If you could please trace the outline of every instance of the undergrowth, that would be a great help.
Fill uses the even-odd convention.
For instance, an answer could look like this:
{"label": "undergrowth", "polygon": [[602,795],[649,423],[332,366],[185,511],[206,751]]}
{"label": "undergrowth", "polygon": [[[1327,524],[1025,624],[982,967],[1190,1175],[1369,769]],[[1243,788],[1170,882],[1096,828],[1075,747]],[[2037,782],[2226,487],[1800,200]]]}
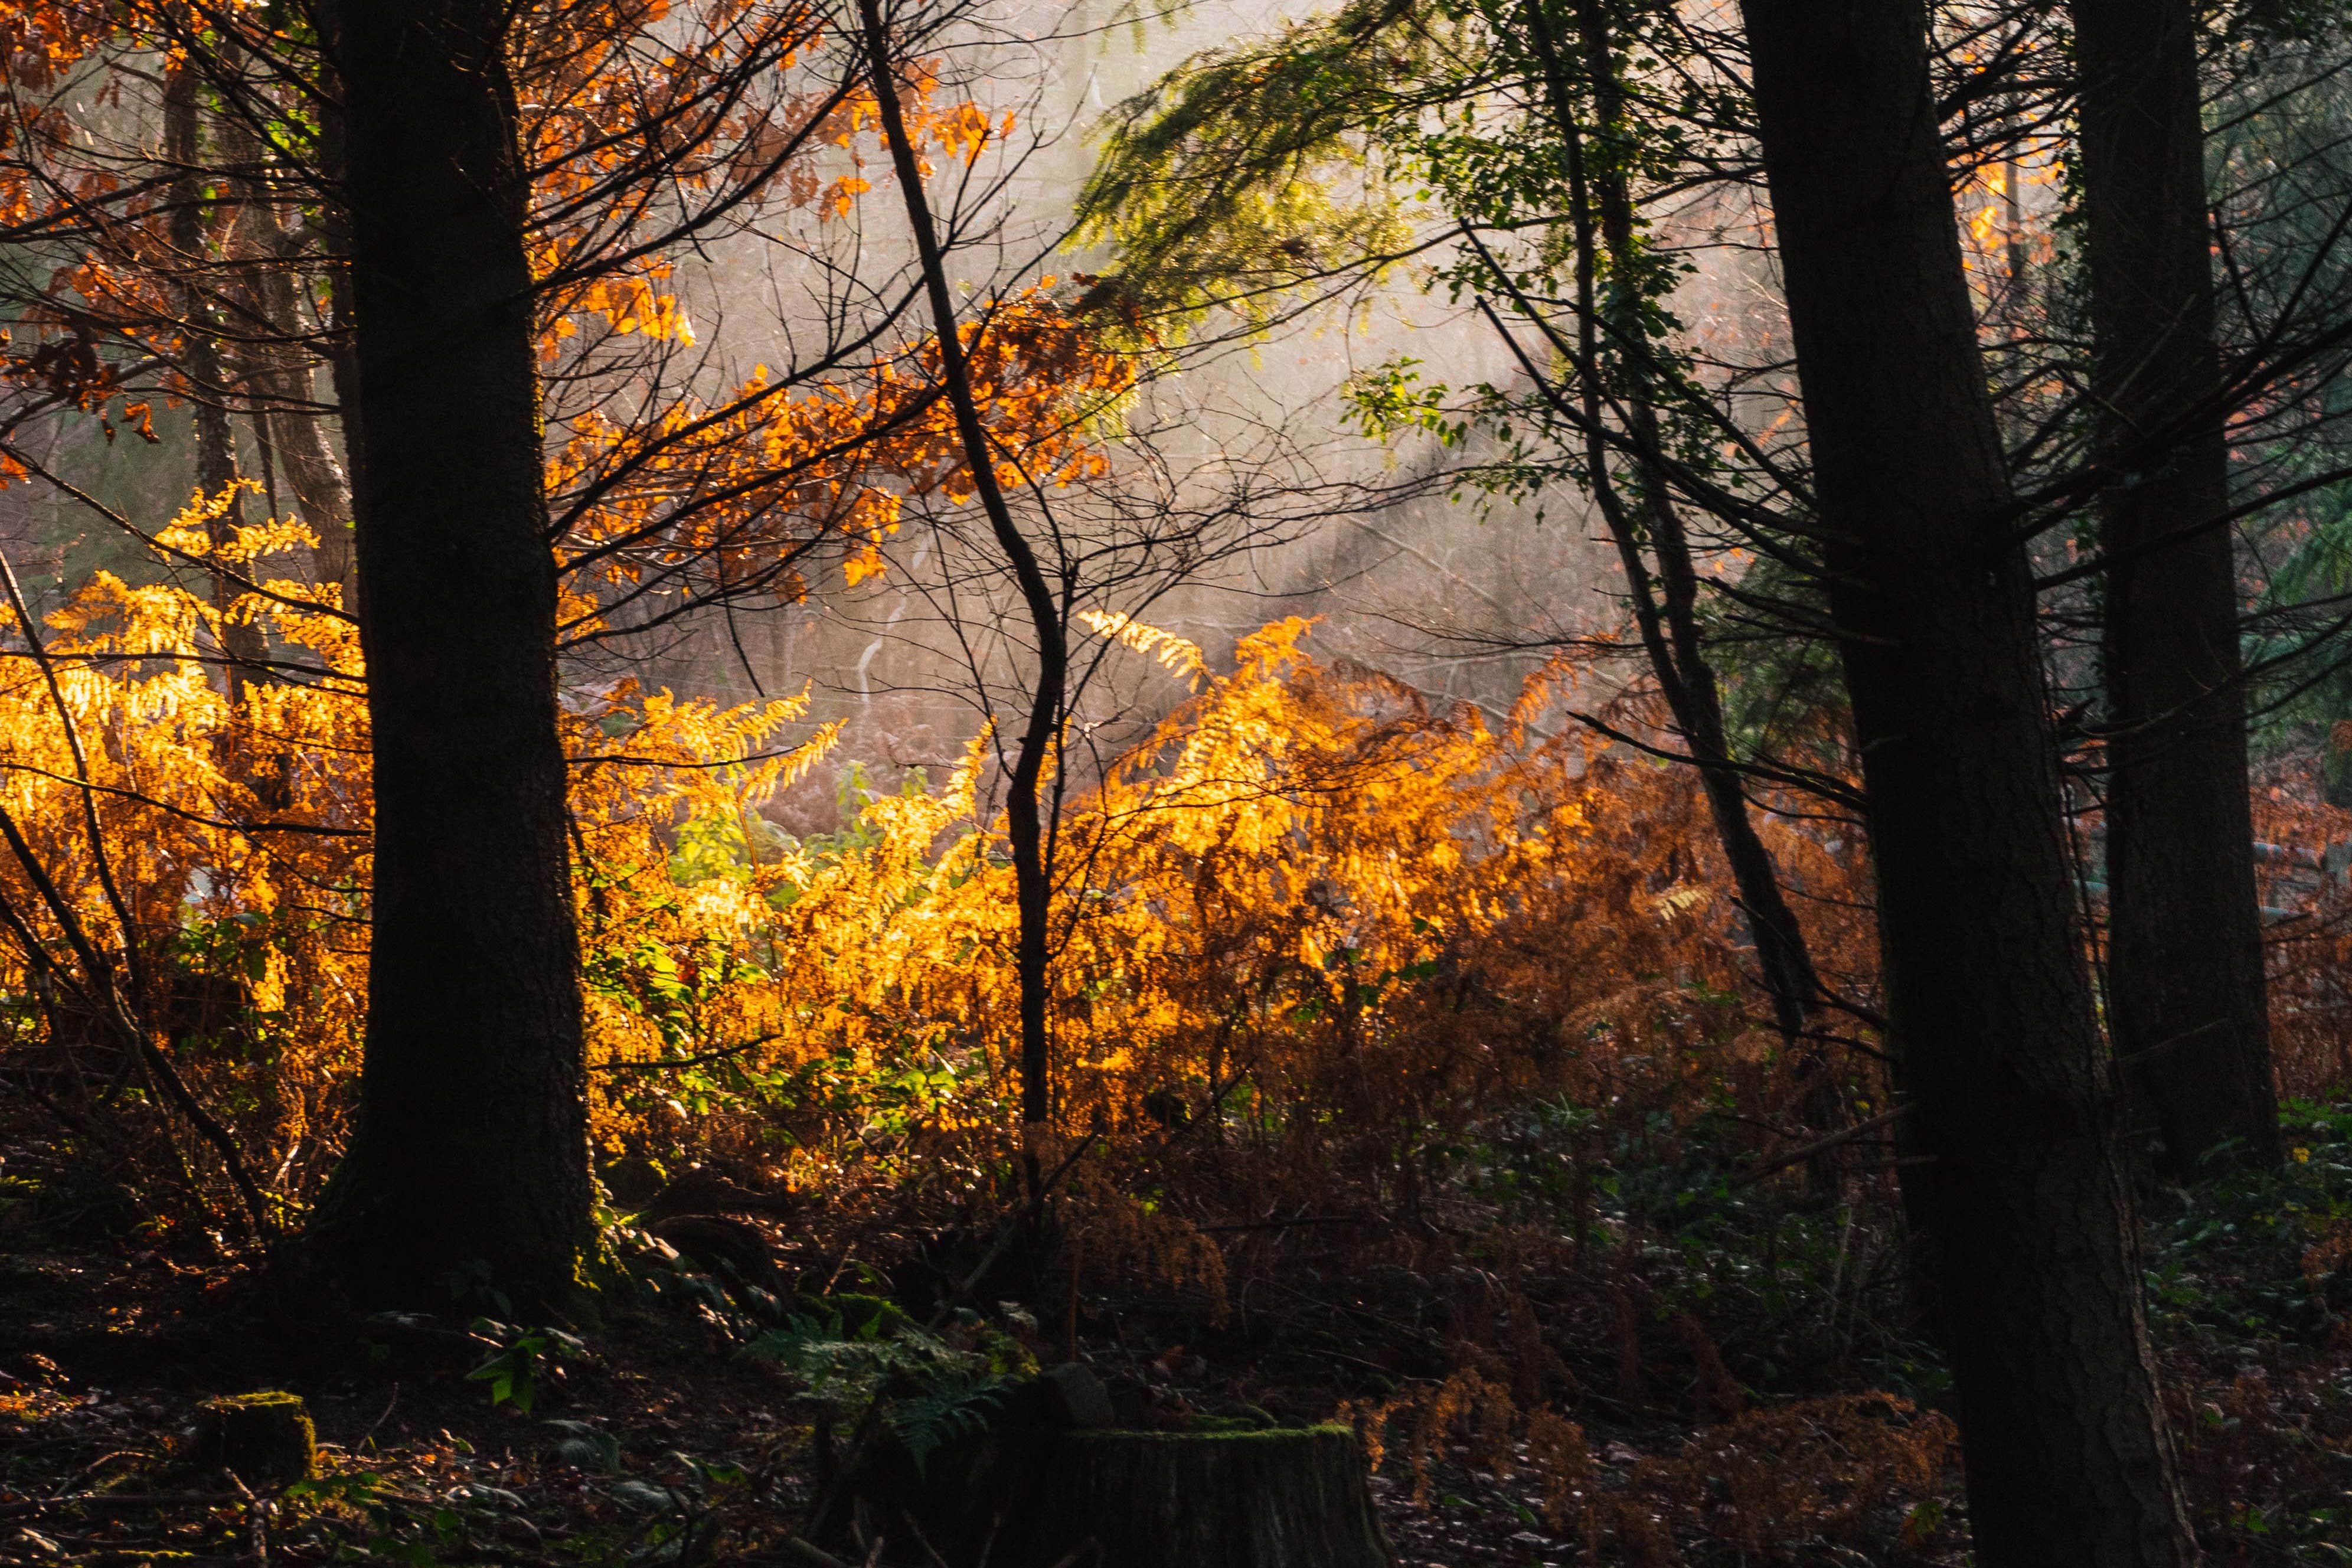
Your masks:
{"label": "undergrowth", "polygon": [[[1878,1038],[1865,1028],[1793,1049],[1769,1027],[1692,776],[1553,721],[1569,672],[1549,671],[1505,720],[1439,706],[1367,670],[1318,663],[1295,621],[1243,638],[1225,670],[1163,633],[1104,624],[1192,681],[1194,695],[1065,815],[1055,900],[1055,1120],[1024,1149],[1012,1095],[1013,920],[1010,869],[978,747],[944,780],[845,778],[837,831],[794,839],[760,815],[772,794],[820,762],[830,732],[793,742],[794,702],[728,709],[615,686],[569,713],[597,1165],[607,1196],[607,1286],[793,1379],[811,1446],[880,1423],[917,1458],[986,1420],[1017,1369],[1081,1355],[1112,1371],[1127,1420],[1347,1417],[1424,1510],[1500,1517],[1634,1563],[1727,1562],[1844,1551],[1929,1561],[1964,1539],[1945,1378],[1915,1296]],[[99,1224],[185,1258],[216,1260],[297,1226],[346,1137],[365,986],[366,737],[345,624],[286,604],[250,611],[339,675],[311,686],[215,687],[200,656],[220,612],[185,594],[100,580],[50,620],[58,689],[23,669],[0,689],[1,796],[26,844],[0,866],[0,1073],[44,1135],[0,1185],[0,1226]],[[2249,1558],[2340,1561],[2352,1207],[2352,1113],[2318,1098],[2293,1102],[2290,1169],[2146,1194],[2151,1311],[2202,1529]],[[2336,975],[2352,972],[2342,887],[2290,885],[2276,872],[2265,898],[2303,910],[2280,934],[2279,1054],[2289,1084],[2319,1094],[2344,1077]],[[1823,974],[1855,1017],[1876,1005],[1865,868],[1852,824],[1789,818],[1768,825]],[[493,1300],[476,1379],[486,1397],[528,1408],[575,1354],[562,1330],[503,1323]],[[2316,845],[2346,826],[2324,809],[2284,798],[2263,806],[2273,837]],[[1023,1154],[1064,1175],[1042,1209],[1024,1205]],[[173,1110],[175,1082],[218,1133],[194,1137]]]}

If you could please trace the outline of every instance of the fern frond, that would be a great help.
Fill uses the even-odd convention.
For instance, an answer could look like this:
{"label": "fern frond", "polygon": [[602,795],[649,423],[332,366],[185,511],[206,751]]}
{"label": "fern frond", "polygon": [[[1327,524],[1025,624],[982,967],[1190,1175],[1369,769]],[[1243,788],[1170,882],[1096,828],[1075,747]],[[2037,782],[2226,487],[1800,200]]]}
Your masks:
{"label": "fern frond", "polygon": [[1171,673],[1188,679],[1196,689],[1209,673],[1202,650],[1197,644],[1166,630],[1139,621],[1123,613],[1087,610],[1078,613],[1078,619],[1099,636],[1152,658]]}

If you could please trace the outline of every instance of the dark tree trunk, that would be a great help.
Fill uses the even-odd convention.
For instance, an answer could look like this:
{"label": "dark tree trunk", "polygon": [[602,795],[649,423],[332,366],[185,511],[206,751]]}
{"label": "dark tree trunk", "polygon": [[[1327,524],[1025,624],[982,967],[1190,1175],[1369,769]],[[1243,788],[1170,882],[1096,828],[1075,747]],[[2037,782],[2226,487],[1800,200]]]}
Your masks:
{"label": "dark tree trunk", "polygon": [[[1749,816],[1744,778],[1731,753],[1717,674],[1703,647],[1698,616],[1698,578],[1683,519],[1654,462],[1643,462],[1635,477],[1633,507],[1622,504],[1607,475],[1607,448],[1600,437],[1601,360],[1596,341],[1594,226],[1588,214],[1597,210],[1599,237],[1616,284],[1600,305],[1627,370],[1620,398],[1628,434],[1639,454],[1658,454],[1661,437],[1650,378],[1639,359],[1647,340],[1642,324],[1634,209],[1626,173],[1630,132],[1607,19],[1596,0],[1575,0],[1577,42],[1599,129],[1586,159],[1565,54],[1538,0],[1528,14],[1559,132],[1571,152],[1573,184],[1591,190],[1578,221],[1580,319],[1582,333],[1579,377],[1586,395],[1588,454],[1595,491],[1627,575],[1639,633],[1666,705],[1696,763],[1780,1031],[1792,1042],[1803,1033],[1821,990],[1805,937],[1785,897],[1776,867]],[[1656,566],[1654,579],[1643,557],[1644,543]]]}
{"label": "dark tree trunk", "polygon": [[1041,1137],[1050,1126],[1052,1103],[1048,987],[1050,881],[1041,786],[1044,767],[1058,736],[1068,669],[1066,615],[1044,574],[1037,555],[1010,511],[996,473],[997,460],[980,416],[948,278],[922,183],[920,164],[899,109],[896,74],[878,0],[860,0],[860,16],[878,110],[916,242],[941,361],[941,372],[968,468],[1000,551],[1015,579],[1036,640],[1037,668],[1031,686],[1029,710],[1006,784],[1007,828],[1014,870],[1018,928],[1016,951],[1024,1174],[1032,1198],[1042,1197]]}
{"label": "dark tree trunk", "polygon": [[2169,1167],[2184,1175],[2214,1146],[2233,1140],[2233,1163],[2275,1166],[2283,1153],[2269,1048],[2262,935],[2255,882],[2231,530],[2215,524],[2227,506],[2227,453],[2221,409],[2193,8],[2187,0],[2073,0],[2095,353],[2094,384],[2105,457],[2125,470],[2101,497],[2104,546],[2108,557],[2105,658],[2110,722],[2106,853],[2110,892],[2109,1019],[2128,1083],[2160,1133]]}
{"label": "dark tree trunk", "polygon": [[482,1278],[528,1310],[561,1303],[592,1234],[577,943],[565,833],[565,783],[555,689],[556,575],[546,535],[530,272],[522,242],[526,189],[500,35],[510,9],[494,0],[342,0],[332,43],[344,89],[358,400],[366,412],[356,459],[367,504],[358,540],[374,756],[375,847],[368,1028],[355,1133],[326,1202],[320,1236],[333,1268],[369,1302],[447,1305],[451,1280]]}
{"label": "dark tree trunk", "polygon": [[1827,0],[1744,0],[1759,122],[1831,570],[1830,588],[1862,760],[1892,1021],[1927,1166],[1914,1168],[1942,1284],[1946,1342],[1958,1395],[1975,1548],[1985,1568],[2055,1563],[2174,1568],[2195,1561],[2147,1343],[2131,1195],[2118,1154],[2113,1089],[2099,1040],[2062,819],[2058,753],[2046,707],[2028,563],[2010,539],[2010,491],[1979,356],[1925,59],[1925,16],[1917,0],[1855,6]]}

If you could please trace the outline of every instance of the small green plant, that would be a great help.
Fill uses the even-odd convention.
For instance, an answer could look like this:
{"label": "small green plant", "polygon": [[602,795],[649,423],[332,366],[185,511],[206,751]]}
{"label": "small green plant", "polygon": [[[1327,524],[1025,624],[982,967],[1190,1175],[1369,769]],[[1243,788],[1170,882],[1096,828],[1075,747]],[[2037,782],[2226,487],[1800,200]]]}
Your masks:
{"label": "small green plant", "polygon": [[543,1378],[559,1372],[556,1363],[565,1358],[584,1355],[587,1348],[578,1338],[554,1328],[519,1328],[482,1317],[469,1325],[474,1335],[497,1347],[497,1352],[467,1374],[467,1380],[488,1383],[493,1407],[510,1402],[526,1415],[532,1411]]}
{"label": "small green plant", "polygon": [[798,1379],[829,1418],[866,1409],[920,1474],[929,1457],[948,1443],[982,1429],[998,1410],[1015,1376],[1034,1370],[1034,1361],[1017,1341],[988,1326],[976,1313],[961,1312],[946,1338],[919,1329],[889,1302],[854,1297],[846,1306],[826,1303],[823,1312],[796,1315],[745,1347],[745,1355],[772,1363]]}
{"label": "small green plant", "polygon": [[555,1459],[583,1470],[615,1475],[623,1472],[623,1456],[618,1441],[613,1435],[581,1421],[551,1421],[542,1424],[559,1435],[551,1448]]}
{"label": "small green plant", "polygon": [[363,1516],[382,1526],[391,1519],[391,1506],[385,1495],[390,1489],[383,1477],[376,1471],[363,1470],[326,1474],[298,1480],[284,1488],[277,1496],[280,1506],[290,1508],[307,1505],[315,1510],[349,1512]]}

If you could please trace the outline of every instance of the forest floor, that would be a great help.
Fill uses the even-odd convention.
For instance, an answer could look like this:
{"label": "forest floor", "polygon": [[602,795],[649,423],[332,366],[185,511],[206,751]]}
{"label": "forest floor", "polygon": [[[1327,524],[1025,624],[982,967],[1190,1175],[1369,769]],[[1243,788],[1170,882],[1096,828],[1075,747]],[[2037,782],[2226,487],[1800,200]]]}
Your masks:
{"label": "forest floor", "polygon": [[[626,1309],[538,1362],[527,1409],[491,1397],[501,1345],[464,1319],[288,1317],[250,1269],[187,1264],[126,1242],[52,1243],[39,1250],[0,1251],[0,1563],[117,1568],[351,1562],[597,1565],[803,1562],[791,1549],[814,1499],[809,1419],[785,1373],[743,1356],[706,1324],[658,1310]],[[1404,1568],[1560,1565],[1590,1562],[1573,1526],[1546,1527],[1542,1478],[1530,1468],[1501,1477],[1456,1442],[1425,1458],[1423,1476],[1395,1459],[1370,1482],[1384,1530]],[[1140,1329],[1079,1345],[1121,1408],[1265,1409],[1285,1422],[1328,1420],[1348,1384],[1301,1372],[1332,1358],[1328,1334],[1292,1343],[1262,1330],[1209,1335],[1196,1348]],[[300,1394],[315,1422],[322,1457],[317,1479],[253,1491],[179,1461],[205,1399],[265,1389]],[[1675,1453],[1693,1434],[1691,1424],[1664,1416],[1591,1426],[1596,1486],[1618,1490],[1643,1460]],[[935,1563],[922,1548],[884,1532],[876,1565]],[[1817,1542],[1796,1561],[1853,1563],[1885,1560]],[[1941,1552],[1902,1555],[1918,1564],[1954,1560]]]}
{"label": "forest floor", "polygon": [[[794,1391],[779,1372],[734,1355],[695,1325],[629,1311],[583,1337],[583,1352],[541,1373],[530,1410],[491,1402],[486,1381],[468,1376],[499,1352],[459,1320],[327,1323],[283,1319],[236,1273],[181,1266],[152,1252],[110,1247],[0,1254],[0,1563],[106,1568],[235,1562],[563,1564],[785,1562],[813,1500],[805,1416],[793,1416]],[[1402,1565],[1566,1564],[1586,1561],[1576,1541],[1544,1528],[1540,1480],[1529,1472],[1501,1480],[1458,1448],[1431,1465],[1428,1502],[1416,1504],[1412,1475],[1372,1477],[1373,1497]],[[249,1495],[174,1464],[204,1399],[262,1389],[299,1393],[315,1420],[322,1459],[317,1481]],[[1254,1394],[1317,1419],[1330,1415],[1328,1390],[1267,1390],[1249,1368],[1213,1369],[1202,1355],[1121,1350],[1116,1343],[1085,1349],[1113,1388],[1218,1407]],[[1595,1433],[1597,1457],[1615,1472],[1680,1445],[1688,1428],[1659,1421]],[[884,1542],[880,1563],[927,1563],[919,1549]]]}
{"label": "forest floor", "polygon": [[[501,1563],[524,1568],[667,1568],[816,1562],[793,1539],[819,1533],[838,1559],[858,1561],[843,1528],[809,1525],[819,1489],[806,1382],[743,1352],[745,1335],[682,1300],[614,1298],[576,1336],[463,1317],[365,1317],[291,1300],[257,1265],[184,1257],[96,1222],[10,1225],[0,1215],[0,1563],[163,1568],[215,1563]],[[1401,1568],[1758,1563],[1934,1566],[1966,1562],[1965,1511],[1954,1462],[1903,1481],[1884,1452],[1837,1436],[1788,1448],[1786,1415],[1884,1384],[1885,1364],[1847,1365],[1825,1386],[1773,1389],[1760,1326],[1711,1321],[1751,1410],[1737,1422],[1701,1413],[1654,1347],[1654,1404],[1635,1409],[1594,1392],[1577,1409],[1591,1468],[1578,1479],[1586,1499],[1656,1500],[1648,1528],[1620,1506],[1604,1531],[1591,1513],[1546,1516],[1543,1467],[1491,1442],[1475,1460],[1465,1430],[1388,1457],[1373,1492]],[[2352,1112],[2304,1108],[2289,1175],[2150,1204],[2151,1313],[2194,1506],[2218,1562],[2352,1563]],[[1219,1325],[1189,1322],[1170,1303],[1092,1296],[1075,1323],[1004,1306],[1040,1363],[1076,1352],[1108,1388],[1122,1424],[1154,1424],[1167,1411],[1310,1423],[1394,1388],[1407,1335],[1361,1279],[1331,1278],[1318,1295],[1297,1274]],[[184,1458],[201,1401],[265,1388],[299,1394],[315,1419],[322,1462],[310,1481],[252,1489]],[[864,1561],[887,1568],[940,1561],[886,1529]],[[1613,1351],[1603,1331],[1572,1357],[1595,1390]],[[1869,1482],[1795,1472],[1829,1452]],[[0,1147],[0,1171],[25,1171],[38,1152]]]}

